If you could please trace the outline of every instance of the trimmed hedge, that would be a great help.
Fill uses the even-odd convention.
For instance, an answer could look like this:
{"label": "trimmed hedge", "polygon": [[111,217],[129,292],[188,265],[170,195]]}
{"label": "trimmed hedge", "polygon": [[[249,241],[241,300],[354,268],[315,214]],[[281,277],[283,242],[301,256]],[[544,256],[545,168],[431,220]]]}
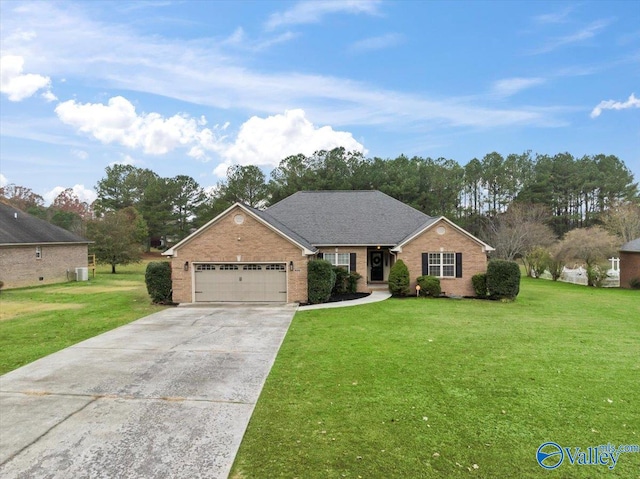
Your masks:
{"label": "trimmed hedge", "polygon": [[409,271],[406,265],[402,260],[397,260],[390,270],[388,281],[389,290],[393,296],[408,296],[410,293],[410,288]]}
{"label": "trimmed hedge", "polygon": [[494,299],[505,300],[511,300],[515,299],[519,292],[521,272],[517,262],[496,259],[489,262],[487,269],[487,287],[489,295]]}
{"label": "trimmed hedge", "polygon": [[336,276],[335,283],[332,291],[332,295],[343,294],[347,293],[348,289],[348,285],[349,273],[344,267],[338,266],[334,266],[333,270]]}
{"label": "trimmed hedge", "polygon": [[145,281],[148,293],[151,297],[153,303],[166,304],[172,303],[172,291],[171,270],[171,266],[169,262],[150,262],[147,266],[145,274]]}
{"label": "trimmed hedge", "polygon": [[486,273],[480,273],[472,276],[472,283],[475,293],[477,297],[484,298],[488,295],[487,286],[487,277]]}
{"label": "trimmed hedge", "polygon": [[310,304],[316,304],[325,302],[330,298],[336,279],[336,274],[331,263],[325,260],[313,260],[308,263],[308,299]]}
{"label": "trimmed hedge", "polygon": [[424,296],[439,297],[441,293],[441,287],[439,278],[433,276],[425,275],[417,278],[417,282],[420,287],[420,295]]}

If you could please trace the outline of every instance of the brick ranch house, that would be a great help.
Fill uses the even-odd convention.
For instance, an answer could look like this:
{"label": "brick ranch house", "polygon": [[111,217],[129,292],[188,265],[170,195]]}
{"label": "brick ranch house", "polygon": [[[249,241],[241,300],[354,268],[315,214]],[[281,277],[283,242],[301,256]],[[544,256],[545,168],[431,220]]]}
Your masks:
{"label": "brick ranch house", "polygon": [[431,217],[379,191],[303,191],[294,194],[262,211],[238,202],[163,254],[171,258],[174,302],[183,303],[234,301],[279,302],[304,302],[308,301],[307,284],[307,262],[320,257],[361,275],[357,290],[367,292],[375,285],[386,285],[392,264],[400,258],[408,265],[413,289],[418,275],[429,274],[440,278],[442,291],[449,295],[474,295],[471,276],[486,271],[487,253],[494,249],[444,217]]}
{"label": "brick ranch house", "polygon": [[35,217],[0,201],[0,279],[4,284],[3,288],[14,288],[69,281],[75,277],[75,268],[88,266],[88,241],[66,230]]}
{"label": "brick ranch house", "polygon": [[640,280],[640,237],[624,244],[620,248],[620,287],[625,288],[631,288],[631,281],[634,279]]}

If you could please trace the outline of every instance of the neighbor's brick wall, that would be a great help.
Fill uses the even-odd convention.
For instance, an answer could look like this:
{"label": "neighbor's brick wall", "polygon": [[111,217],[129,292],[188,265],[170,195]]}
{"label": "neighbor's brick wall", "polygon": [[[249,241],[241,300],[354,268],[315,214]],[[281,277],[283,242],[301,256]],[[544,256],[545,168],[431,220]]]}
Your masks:
{"label": "neighbor's brick wall", "polygon": [[[287,264],[287,302],[306,302],[308,298],[307,285],[307,257],[303,255],[302,250],[249,215],[237,206],[196,237],[178,249],[172,262],[173,300],[178,303],[192,303],[193,274],[192,262],[223,262],[236,263],[240,255],[240,262],[270,262]],[[244,224],[236,224],[233,219],[236,214],[242,214],[245,218]],[[184,264],[187,260],[190,264],[189,271],[184,271]],[[291,260],[294,264],[294,271],[289,271],[288,265]]]}
{"label": "neighbor's brick wall", "polygon": [[362,277],[358,282],[358,292],[369,292],[367,284],[367,247],[337,247],[337,252],[335,247],[327,247],[325,248],[318,248],[320,253],[356,253],[356,270]]}
{"label": "neighbor's brick wall", "polygon": [[[463,278],[440,278],[442,292],[451,295],[471,296],[475,295],[471,280],[472,275],[486,272],[487,266],[487,258],[480,245],[452,227],[443,221],[439,221],[428,230],[402,248],[402,252],[397,254],[397,258],[403,260],[409,269],[411,284],[411,291],[415,291],[417,277],[422,275],[422,253],[435,252],[440,252],[440,247],[445,252],[462,253],[463,267],[462,272]],[[436,230],[439,226],[443,226],[446,230],[444,235],[439,235]]]}
{"label": "neighbor's brick wall", "polygon": [[626,252],[620,252],[620,287],[625,288],[630,288],[630,281],[634,278],[640,278],[640,253]]}
{"label": "neighbor's brick wall", "polygon": [[[63,282],[75,278],[75,267],[88,267],[88,245],[41,245],[42,259],[36,259],[36,246],[18,246],[0,247],[0,280],[4,282],[4,288],[13,288]],[[68,276],[67,269],[73,274]]]}

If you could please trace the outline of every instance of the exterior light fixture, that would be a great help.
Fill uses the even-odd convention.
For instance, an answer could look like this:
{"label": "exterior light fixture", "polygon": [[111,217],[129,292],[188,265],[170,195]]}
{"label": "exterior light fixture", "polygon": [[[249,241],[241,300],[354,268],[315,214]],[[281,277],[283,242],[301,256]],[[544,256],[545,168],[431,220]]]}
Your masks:
{"label": "exterior light fixture", "polygon": [[184,271],[188,271],[189,269],[189,263],[187,260],[184,264],[183,269],[184,267]]}
{"label": "exterior light fixture", "polygon": [[294,270],[294,265],[293,261],[290,261],[289,264],[289,270],[292,271]]}

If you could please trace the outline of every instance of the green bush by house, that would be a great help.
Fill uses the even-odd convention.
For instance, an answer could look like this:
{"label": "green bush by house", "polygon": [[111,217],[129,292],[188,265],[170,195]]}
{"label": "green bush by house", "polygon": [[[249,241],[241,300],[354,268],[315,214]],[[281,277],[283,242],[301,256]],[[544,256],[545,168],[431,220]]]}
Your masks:
{"label": "green bush by house", "polygon": [[417,282],[420,287],[420,294],[423,296],[439,297],[441,293],[441,288],[440,281],[437,277],[426,275],[417,278]]}
{"label": "green bush by house", "polygon": [[325,302],[330,298],[336,279],[336,274],[331,263],[325,260],[313,260],[308,263],[308,299],[311,304],[316,304]]}
{"label": "green bush by house", "polygon": [[171,266],[169,262],[150,262],[147,266],[145,274],[145,281],[149,295],[151,296],[153,303],[162,304],[168,304],[172,302]]}
{"label": "green bush by house", "polygon": [[487,277],[486,273],[480,273],[472,276],[472,283],[476,296],[481,298],[485,298],[488,294],[487,287]]}
{"label": "green bush by house", "polygon": [[393,296],[406,296],[410,294],[410,288],[409,271],[407,265],[401,260],[397,260],[390,270],[388,281],[389,290]]}
{"label": "green bush by house", "polygon": [[489,262],[487,269],[487,287],[489,295],[495,299],[504,300],[511,300],[515,299],[519,292],[521,275],[519,266],[516,262],[496,259]]}

